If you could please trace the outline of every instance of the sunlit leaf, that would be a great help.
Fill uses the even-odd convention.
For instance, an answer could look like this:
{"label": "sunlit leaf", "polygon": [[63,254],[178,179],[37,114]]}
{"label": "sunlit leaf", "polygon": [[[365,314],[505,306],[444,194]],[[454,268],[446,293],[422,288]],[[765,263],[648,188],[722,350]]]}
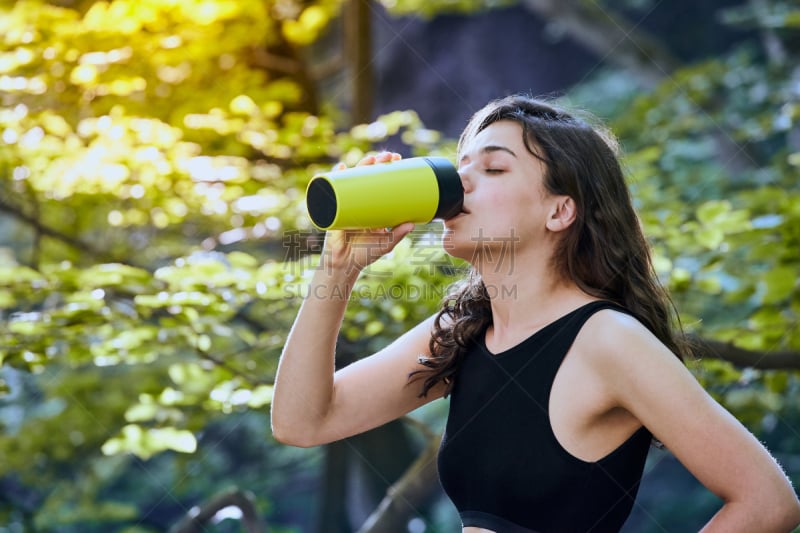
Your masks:
{"label": "sunlit leaf", "polygon": [[764,289],[764,293],[762,298],[765,303],[776,303],[789,298],[796,287],[800,278],[800,266],[778,266],[765,273],[761,279]]}
{"label": "sunlit leaf", "polygon": [[146,428],[132,423],[123,427],[120,436],[109,439],[102,447],[103,453],[107,455],[115,455],[123,453],[131,453],[140,457],[146,459],[157,453],[168,450],[184,453],[193,453],[197,447],[197,442],[192,432],[169,427],[161,428]]}

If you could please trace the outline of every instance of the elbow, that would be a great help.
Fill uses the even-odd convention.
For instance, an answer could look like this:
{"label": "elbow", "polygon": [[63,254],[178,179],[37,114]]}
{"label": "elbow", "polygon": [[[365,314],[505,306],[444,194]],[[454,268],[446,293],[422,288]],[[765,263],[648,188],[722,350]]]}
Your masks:
{"label": "elbow", "polygon": [[281,444],[302,448],[308,448],[318,445],[312,439],[306,438],[296,432],[289,431],[284,428],[276,427],[273,423],[272,428],[272,434],[274,439]]}
{"label": "elbow", "polygon": [[[800,501],[792,489],[786,490],[785,486],[778,490],[763,490],[759,492],[754,492],[739,500],[734,500],[723,498],[726,502],[720,515],[723,519],[718,524],[713,520],[714,525],[722,526],[719,530],[729,530],[739,524],[742,530],[775,533],[786,533],[795,530],[800,524]],[[708,530],[717,531],[716,527]]]}
{"label": "elbow", "polygon": [[308,448],[326,444],[332,440],[325,437],[331,432],[324,429],[328,426],[326,417],[319,413],[315,413],[309,409],[301,409],[273,399],[270,411],[270,421],[272,436],[278,443],[301,448]]}
{"label": "elbow", "polygon": [[787,507],[783,524],[785,531],[791,531],[800,526],[800,501],[795,497],[791,504]]}
{"label": "elbow", "polygon": [[271,420],[271,429],[273,438],[278,442],[282,444],[302,448],[308,448],[316,446],[323,443],[316,441],[312,432],[304,430],[299,424],[280,420],[273,416]]}
{"label": "elbow", "polygon": [[768,530],[778,532],[782,533],[793,531],[800,525],[800,510],[794,509],[777,518],[774,523],[774,527]]}
{"label": "elbow", "polygon": [[780,507],[779,518],[780,516],[780,530],[785,531],[792,531],[800,525],[800,501],[790,484],[790,490],[788,490],[783,503]]}
{"label": "elbow", "polygon": [[766,531],[784,532],[793,531],[800,525],[800,501],[798,501],[797,496],[792,493],[791,496],[782,500],[771,502],[772,512],[764,513],[764,506],[761,510],[761,515],[766,522],[764,525]]}

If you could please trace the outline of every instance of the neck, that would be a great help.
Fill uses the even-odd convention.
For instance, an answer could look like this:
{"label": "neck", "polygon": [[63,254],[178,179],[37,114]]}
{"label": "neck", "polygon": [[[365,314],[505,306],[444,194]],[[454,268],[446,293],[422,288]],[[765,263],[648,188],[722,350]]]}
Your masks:
{"label": "neck", "polygon": [[594,299],[583,291],[571,280],[565,279],[552,270],[549,256],[524,256],[516,253],[516,257],[495,261],[479,260],[475,265],[490,296],[494,334],[503,336],[506,332],[535,329]]}

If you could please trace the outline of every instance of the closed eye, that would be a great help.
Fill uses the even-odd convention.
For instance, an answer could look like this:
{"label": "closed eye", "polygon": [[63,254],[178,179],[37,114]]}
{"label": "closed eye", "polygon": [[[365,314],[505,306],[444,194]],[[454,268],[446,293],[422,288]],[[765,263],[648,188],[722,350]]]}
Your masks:
{"label": "closed eye", "polygon": [[504,172],[504,169],[488,168],[484,171],[488,174],[499,174]]}

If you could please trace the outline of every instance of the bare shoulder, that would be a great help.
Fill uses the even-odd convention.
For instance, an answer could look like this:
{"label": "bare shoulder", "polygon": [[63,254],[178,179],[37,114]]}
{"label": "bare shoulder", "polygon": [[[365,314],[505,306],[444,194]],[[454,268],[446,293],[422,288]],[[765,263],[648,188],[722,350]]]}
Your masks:
{"label": "bare shoulder", "polygon": [[650,332],[645,326],[633,316],[627,313],[613,309],[601,309],[593,314],[587,321],[583,329],[587,331],[591,331],[594,336],[600,339],[607,338],[611,340],[620,336],[637,335]]}
{"label": "bare shoulder", "polygon": [[629,314],[611,309],[602,309],[588,319],[575,341],[582,354],[583,363],[611,398],[611,402],[633,412],[637,411],[641,401],[646,401],[666,392],[673,393],[698,388],[696,380],[681,360],[641,322]]}
{"label": "bare shoulder", "polygon": [[651,364],[662,357],[674,362],[677,358],[648,328],[632,315],[612,309],[602,309],[589,318],[579,333],[577,341],[592,347],[587,352],[594,363],[607,364],[621,364],[628,365],[632,363],[632,358],[638,359],[647,358]]}

